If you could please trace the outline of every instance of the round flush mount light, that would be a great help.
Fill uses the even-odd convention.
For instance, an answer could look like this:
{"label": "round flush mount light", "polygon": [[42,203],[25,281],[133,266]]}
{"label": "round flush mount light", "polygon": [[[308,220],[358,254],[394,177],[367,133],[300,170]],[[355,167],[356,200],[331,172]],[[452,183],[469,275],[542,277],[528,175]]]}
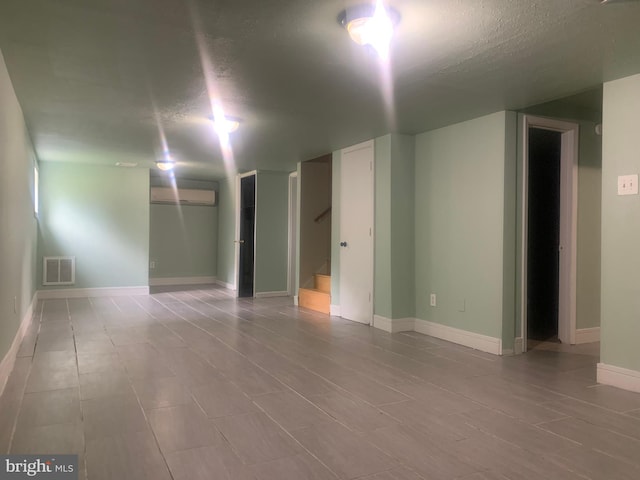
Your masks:
{"label": "round flush mount light", "polygon": [[363,4],[349,7],[341,12],[338,16],[338,23],[346,29],[354,42],[360,45],[371,45],[382,57],[387,55],[394,27],[400,22],[400,14],[396,9],[383,5],[381,0],[377,0],[376,4]]}
{"label": "round flush mount light", "polygon": [[233,117],[225,116],[221,118],[216,118],[215,116],[212,118],[210,118],[213,124],[215,131],[219,133],[224,133],[228,134],[237,131],[240,125],[239,119]]}
{"label": "round flush mount light", "polygon": [[163,171],[172,171],[175,166],[175,162],[172,160],[169,159],[165,160],[157,161],[156,164],[157,168]]}

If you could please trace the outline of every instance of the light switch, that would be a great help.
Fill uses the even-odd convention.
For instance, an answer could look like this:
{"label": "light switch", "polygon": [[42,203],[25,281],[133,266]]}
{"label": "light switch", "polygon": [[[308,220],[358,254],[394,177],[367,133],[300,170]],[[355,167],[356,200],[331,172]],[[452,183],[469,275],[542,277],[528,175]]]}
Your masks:
{"label": "light switch", "polygon": [[618,177],[618,195],[638,195],[638,174],[633,175],[626,175]]}

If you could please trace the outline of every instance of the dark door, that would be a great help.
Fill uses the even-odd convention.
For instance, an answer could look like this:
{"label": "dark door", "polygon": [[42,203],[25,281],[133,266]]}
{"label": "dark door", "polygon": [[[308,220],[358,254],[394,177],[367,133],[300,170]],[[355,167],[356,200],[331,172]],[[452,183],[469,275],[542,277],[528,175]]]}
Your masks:
{"label": "dark door", "polygon": [[528,195],[527,307],[527,335],[529,340],[538,341],[550,340],[557,341],[558,327],[559,285],[560,202],[561,146],[562,142],[561,133],[537,128],[529,128]]}
{"label": "dark door", "polygon": [[252,297],[254,294],[254,241],[255,219],[255,175],[245,177],[241,178],[240,206],[239,273],[239,297]]}

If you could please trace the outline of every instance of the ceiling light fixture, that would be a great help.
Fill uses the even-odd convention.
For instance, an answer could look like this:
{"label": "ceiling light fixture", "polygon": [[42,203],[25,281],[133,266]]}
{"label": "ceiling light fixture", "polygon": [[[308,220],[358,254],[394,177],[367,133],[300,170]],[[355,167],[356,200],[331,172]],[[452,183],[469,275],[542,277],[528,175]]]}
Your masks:
{"label": "ceiling light fixture", "polygon": [[175,167],[175,163],[173,160],[169,159],[165,159],[165,160],[158,161],[157,160],[156,165],[160,170],[165,171],[171,171]]}
{"label": "ceiling light fixture", "polygon": [[338,17],[338,23],[346,28],[352,40],[359,45],[369,45],[375,49],[382,58],[387,58],[394,27],[400,22],[400,15],[398,11],[391,7],[386,7],[382,4],[382,0],[377,0],[375,4],[364,4],[350,7],[341,12]]}
{"label": "ceiling light fixture", "polygon": [[235,132],[239,128],[240,122],[238,119],[232,117],[224,116],[220,118],[217,117],[211,118],[214,128],[218,134],[222,132],[227,134]]}

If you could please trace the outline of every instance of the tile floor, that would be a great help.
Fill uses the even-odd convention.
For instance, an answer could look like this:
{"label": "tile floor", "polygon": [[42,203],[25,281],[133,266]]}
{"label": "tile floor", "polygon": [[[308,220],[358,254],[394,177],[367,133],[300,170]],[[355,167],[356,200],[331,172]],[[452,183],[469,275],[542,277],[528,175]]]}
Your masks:
{"label": "tile floor", "polygon": [[500,358],[415,333],[389,334],[369,327],[296,309],[288,299],[235,300],[223,289],[213,287],[135,297],[47,300],[39,303],[33,327],[25,338],[14,370],[0,402],[0,451],[16,453],[79,453],[82,479],[190,480],[211,479],[348,479],[385,480],[450,479],[483,480],[512,479],[640,479],[640,395],[594,384],[598,345],[540,347],[523,356]]}

